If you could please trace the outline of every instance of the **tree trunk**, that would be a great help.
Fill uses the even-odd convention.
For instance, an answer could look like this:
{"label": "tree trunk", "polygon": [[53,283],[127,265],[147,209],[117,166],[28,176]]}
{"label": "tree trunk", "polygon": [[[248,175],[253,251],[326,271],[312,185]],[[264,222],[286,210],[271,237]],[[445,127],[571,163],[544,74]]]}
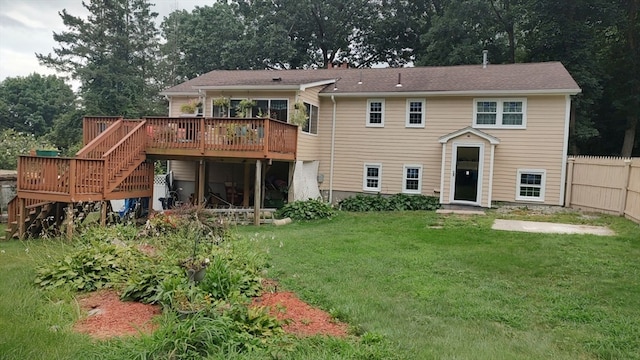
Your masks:
{"label": "tree trunk", "polygon": [[638,124],[638,117],[634,114],[630,114],[627,118],[627,122],[625,130],[623,143],[621,151],[621,156],[626,157],[631,157],[633,150],[635,142],[635,137]]}

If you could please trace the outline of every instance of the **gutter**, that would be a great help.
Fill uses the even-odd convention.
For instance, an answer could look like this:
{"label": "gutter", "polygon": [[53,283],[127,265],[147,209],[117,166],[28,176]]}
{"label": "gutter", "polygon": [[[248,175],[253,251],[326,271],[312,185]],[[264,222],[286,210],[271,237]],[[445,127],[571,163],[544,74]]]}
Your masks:
{"label": "gutter", "polygon": [[335,147],[335,139],[336,117],[336,111],[337,105],[334,97],[332,94],[331,99],[333,104],[332,123],[331,143],[330,168],[329,194],[329,204],[333,204],[333,189],[334,169]]}

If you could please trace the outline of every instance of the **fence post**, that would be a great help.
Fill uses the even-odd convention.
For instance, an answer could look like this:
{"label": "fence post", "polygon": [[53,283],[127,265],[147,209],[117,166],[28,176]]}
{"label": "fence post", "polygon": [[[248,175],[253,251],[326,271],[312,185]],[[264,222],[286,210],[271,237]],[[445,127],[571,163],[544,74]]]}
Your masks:
{"label": "fence post", "polygon": [[565,202],[564,206],[567,207],[571,207],[571,201],[573,177],[573,171],[574,167],[575,157],[570,157],[567,161],[568,163],[566,180],[565,193]]}
{"label": "fence post", "polygon": [[623,185],[621,189],[621,195],[619,215],[623,216],[625,215],[626,205],[627,194],[629,186],[630,179],[631,159],[624,159],[624,166]]}

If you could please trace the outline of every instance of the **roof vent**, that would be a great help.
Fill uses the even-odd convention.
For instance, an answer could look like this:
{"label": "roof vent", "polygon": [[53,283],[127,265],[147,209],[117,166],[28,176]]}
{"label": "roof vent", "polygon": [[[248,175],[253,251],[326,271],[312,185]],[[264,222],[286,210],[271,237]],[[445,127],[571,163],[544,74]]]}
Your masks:
{"label": "roof vent", "polygon": [[272,81],[277,82],[283,81],[282,80],[282,78],[280,77],[276,77],[278,78],[272,78]]}
{"label": "roof vent", "polygon": [[401,87],[403,86],[401,82],[401,73],[398,73],[398,83],[397,81],[396,87]]}

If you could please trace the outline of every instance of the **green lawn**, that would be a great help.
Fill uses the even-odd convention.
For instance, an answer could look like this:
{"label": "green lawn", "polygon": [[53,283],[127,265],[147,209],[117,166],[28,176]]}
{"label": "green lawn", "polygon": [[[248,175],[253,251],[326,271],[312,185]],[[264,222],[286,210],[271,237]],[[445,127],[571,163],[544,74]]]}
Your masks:
{"label": "green lawn", "polygon": [[[430,212],[404,212],[400,213],[341,213],[332,220],[297,222],[286,226],[238,227],[238,232],[269,253],[271,266],[266,276],[278,279],[281,288],[295,291],[304,299],[327,310],[336,317],[350,323],[357,334],[365,334],[360,343],[317,339],[304,340],[289,346],[289,350],[224,356],[241,359],[262,359],[269,354],[277,354],[277,359],[352,359],[389,358],[392,353],[399,359],[640,359],[640,226],[621,218],[605,216],[589,219],[573,214],[532,217],[537,220],[608,225],[619,234],[613,238],[579,235],[549,235],[492,231],[490,226],[497,213],[477,217],[443,216]],[[111,342],[96,344],[86,336],[73,333],[70,328],[80,313],[73,297],[66,293],[43,293],[34,286],[35,266],[58,253],[64,253],[70,247],[57,240],[0,242],[0,359],[31,359],[144,358],[144,343]]]}
{"label": "green lawn", "polygon": [[397,345],[402,358],[425,359],[640,359],[640,226],[624,219],[605,216],[586,220],[577,214],[534,217],[539,220],[608,225],[619,234],[613,238],[584,235],[556,235],[502,232],[489,229],[495,214],[477,217],[445,216],[422,212],[394,213],[340,214],[334,219],[275,227],[239,227],[240,232],[252,238],[270,253],[273,263],[268,275],[279,280],[283,287],[296,291],[303,299],[320,306],[362,330],[379,334]]}

